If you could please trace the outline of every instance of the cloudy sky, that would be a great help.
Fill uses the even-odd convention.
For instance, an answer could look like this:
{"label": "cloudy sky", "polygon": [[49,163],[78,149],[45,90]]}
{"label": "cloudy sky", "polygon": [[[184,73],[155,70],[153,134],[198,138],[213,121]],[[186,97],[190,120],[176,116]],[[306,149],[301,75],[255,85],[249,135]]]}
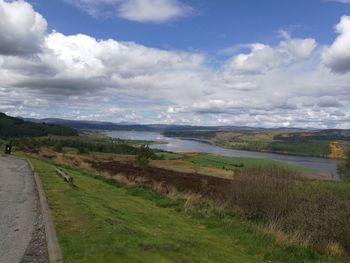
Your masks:
{"label": "cloudy sky", "polygon": [[168,123],[199,125],[240,125],[274,127],[350,128],[350,0],[219,0],[27,0],[10,1],[0,0],[0,111],[15,116],[42,118],[53,117],[84,120],[123,121],[142,123]]}

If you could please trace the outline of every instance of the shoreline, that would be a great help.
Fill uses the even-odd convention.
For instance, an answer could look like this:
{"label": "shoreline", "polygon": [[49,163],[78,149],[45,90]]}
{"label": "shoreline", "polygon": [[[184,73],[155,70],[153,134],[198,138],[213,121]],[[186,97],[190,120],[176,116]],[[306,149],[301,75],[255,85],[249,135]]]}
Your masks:
{"label": "shoreline", "polygon": [[179,139],[184,140],[195,141],[205,143],[214,146],[219,147],[223,149],[232,150],[244,151],[262,153],[267,153],[283,155],[287,156],[304,157],[320,158],[324,159],[333,160],[337,160],[341,161],[346,160],[343,158],[331,158],[323,156],[310,155],[304,154],[297,154],[282,152],[277,151],[259,150],[261,151],[255,150],[246,149],[234,148],[224,147],[224,146],[216,144],[209,140],[203,139],[194,138],[182,137],[172,137],[166,136],[163,134],[162,134],[164,137],[171,138]]}

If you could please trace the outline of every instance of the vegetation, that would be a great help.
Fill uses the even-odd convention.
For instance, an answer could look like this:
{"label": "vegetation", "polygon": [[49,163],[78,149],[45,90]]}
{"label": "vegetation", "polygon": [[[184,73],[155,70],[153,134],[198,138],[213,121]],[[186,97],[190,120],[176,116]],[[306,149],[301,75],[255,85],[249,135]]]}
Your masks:
{"label": "vegetation", "polygon": [[235,178],[232,183],[227,189],[229,202],[234,209],[239,209],[241,215],[248,219],[260,221],[264,223],[291,235],[296,235],[300,239],[317,249],[339,255],[346,255],[350,253],[350,226],[349,222],[350,214],[350,200],[349,183],[318,181],[311,181],[299,178],[296,174],[285,169],[271,166],[272,167],[254,167],[242,170]]}
{"label": "vegetation", "polygon": [[149,160],[152,159],[156,159],[157,157],[157,155],[153,152],[154,151],[147,146],[149,145],[142,145],[139,150],[136,157],[136,162],[139,166],[144,168],[148,166],[149,164]]}
{"label": "vegetation", "polygon": [[349,149],[346,154],[346,159],[344,163],[338,165],[337,170],[338,174],[339,174],[341,179],[348,180],[350,180],[350,149]]}
{"label": "vegetation", "polygon": [[67,136],[75,136],[79,133],[75,130],[66,126],[51,124],[40,123],[36,123],[25,121],[21,119],[8,116],[3,113],[0,113],[0,137],[6,138],[11,137],[32,137],[45,136],[50,134],[54,135]]}
{"label": "vegetation", "polygon": [[[136,224],[136,228],[144,234],[131,240],[126,237],[120,237],[130,246],[127,251],[120,247],[120,239],[112,237],[119,234],[120,214],[124,216],[123,220],[135,222],[135,218],[128,213],[127,208],[113,203],[121,200],[121,192],[114,198],[114,188],[94,194],[93,184],[103,183],[102,188],[118,185],[118,189],[128,196],[132,191],[143,192],[138,198],[143,199],[146,192],[145,208],[159,201],[170,202],[169,206],[161,207],[172,214],[163,214],[164,218],[154,221],[168,226],[175,216],[187,221],[187,228],[199,223],[208,227],[206,236],[191,229],[191,236],[197,235],[198,240],[212,236],[219,240],[225,240],[223,250],[212,252],[214,256],[209,258],[207,262],[215,262],[214,258],[221,253],[225,253],[225,260],[233,260],[226,250],[230,244],[244,244],[242,257],[254,261],[268,260],[286,262],[338,262],[325,255],[331,255],[346,258],[350,253],[350,225],[347,220],[350,216],[350,200],[349,183],[313,181],[301,178],[297,172],[299,168],[264,159],[240,158],[193,153],[181,154],[154,151],[145,145],[137,148],[122,143],[124,141],[88,136],[80,136],[75,138],[65,137],[19,138],[14,142],[30,152],[43,146],[48,147],[59,153],[62,163],[69,159],[71,164],[80,166],[91,171],[110,172],[111,176],[118,174],[118,179],[129,173],[123,180],[138,187],[130,187],[67,167],[66,170],[74,175],[79,191],[68,193],[66,188],[62,196],[72,195],[70,199],[81,208],[88,207],[88,209],[65,215],[60,224],[67,219],[78,221],[85,216],[79,213],[84,212],[89,221],[80,226],[74,222],[73,232],[69,234],[66,248],[68,257],[72,257],[72,261],[76,261],[75,254],[82,255],[91,249],[89,240],[101,246],[122,251],[117,257],[132,259],[131,254],[136,254],[135,261],[142,261],[137,258],[138,252],[133,250],[141,249],[140,255],[151,253],[149,260],[170,261],[180,255],[185,255],[182,261],[201,262],[197,253],[217,248],[211,243],[189,252],[173,239],[168,239],[179,226],[175,226],[165,233],[165,228],[159,229],[150,222],[146,230]],[[192,171],[188,174],[174,172],[149,166],[149,160],[168,159],[176,161],[191,163],[195,166],[211,166],[230,172],[230,176],[209,177]],[[72,147],[76,149],[75,153],[83,154],[93,152],[108,153],[108,157],[103,161],[87,156],[76,158],[65,154],[67,147]],[[170,244],[178,249],[164,252],[162,244],[153,241],[156,236],[148,237],[142,231],[158,233],[166,245]],[[86,229],[92,229],[94,221],[103,231],[96,242]],[[124,163],[113,161],[115,153],[135,155]],[[172,201],[149,190],[139,184],[144,184],[172,197]],[[116,222],[107,227],[98,225],[104,222]],[[35,160],[41,166],[52,167],[47,163]],[[61,190],[50,185],[49,189],[55,189],[53,196]],[[62,204],[57,217],[67,208]],[[141,217],[155,217],[143,211]],[[87,189],[78,183],[87,180]],[[75,227],[84,232],[84,236],[75,232]],[[61,197],[57,196],[51,199],[55,203]],[[50,171],[46,171],[44,176],[49,176]],[[84,242],[79,239],[84,237],[88,239]],[[252,240],[261,240],[256,245]],[[132,165],[133,159],[139,167]],[[189,202],[191,206],[190,212],[187,210]],[[130,204],[129,209],[133,209],[134,204]],[[112,208],[119,212],[109,212]],[[231,224],[235,224],[235,229],[231,229]],[[275,241],[282,237],[283,242]],[[48,158],[56,161],[60,158]],[[244,231],[244,237],[239,236]],[[112,206],[107,208],[103,204]],[[165,187],[166,191],[159,190]],[[148,200],[149,195],[154,196]],[[64,228],[63,233],[68,230]]]}
{"label": "vegetation", "polygon": [[327,140],[321,140],[315,141],[311,140],[287,141],[278,140],[262,138],[258,138],[253,135],[249,136],[245,135],[223,136],[218,135],[213,141],[216,145],[221,146],[225,148],[229,148],[242,150],[257,151],[262,151],[287,154],[302,155],[310,156],[327,157],[330,155],[331,151],[330,145],[331,141]]}
{"label": "vegetation", "polygon": [[32,151],[37,151],[42,147],[52,147],[56,151],[61,152],[64,147],[76,148],[80,153],[95,152],[101,152],[121,154],[129,154],[136,155],[138,152],[138,148],[129,145],[122,142],[116,143],[113,141],[109,141],[92,139],[86,136],[80,136],[72,138],[68,137],[54,137],[32,138],[18,138],[13,140],[13,144],[19,149],[34,152]]}
{"label": "vegetation", "polygon": [[296,171],[306,172],[310,172],[311,170],[306,168],[279,162],[270,159],[262,158],[256,158],[234,157],[223,156],[217,155],[208,154],[202,153],[204,154],[199,154],[193,155],[182,159],[190,161],[194,163],[201,164],[223,169],[232,170],[236,171],[238,167],[239,168],[270,165],[275,165],[281,167],[291,170]]}
{"label": "vegetation", "polygon": [[273,231],[265,231],[255,223],[242,221],[227,209],[207,202],[196,202],[194,196],[175,196],[171,199],[160,195],[149,189],[141,186],[128,186],[109,179],[81,171],[71,167],[60,167],[74,179],[77,185],[76,189],[71,188],[55,174],[51,164],[32,158],[32,162],[42,180],[57,231],[65,262],[218,262],[342,262],[344,261],[320,254],[298,242],[289,241],[281,235],[279,239],[274,238]]}

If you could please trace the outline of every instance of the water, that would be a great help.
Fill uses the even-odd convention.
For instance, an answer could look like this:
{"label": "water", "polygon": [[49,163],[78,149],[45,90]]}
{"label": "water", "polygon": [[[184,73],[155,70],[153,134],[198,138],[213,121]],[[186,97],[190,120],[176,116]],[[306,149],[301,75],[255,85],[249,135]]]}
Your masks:
{"label": "water", "polygon": [[279,154],[248,151],[226,149],[203,142],[197,141],[174,138],[164,137],[161,133],[153,132],[125,131],[113,131],[109,132],[105,132],[106,135],[115,138],[135,140],[162,141],[167,142],[166,144],[153,144],[149,146],[152,148],[175,152],[202,152],[216,154],[225,156],[240,157],[267,158],[281,162],[299,166],[316,170],[332,175],[336,176],[336,168],[340,161],[338,160],[313,157],[309,157],[286,155]]}

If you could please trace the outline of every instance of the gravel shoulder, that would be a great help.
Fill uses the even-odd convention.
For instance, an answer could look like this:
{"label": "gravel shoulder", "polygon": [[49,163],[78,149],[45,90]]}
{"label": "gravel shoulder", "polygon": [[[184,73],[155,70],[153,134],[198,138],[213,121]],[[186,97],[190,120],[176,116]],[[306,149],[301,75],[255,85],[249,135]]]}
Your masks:
{"label": "gravel shoulder", "polygon": [[47,262],[47,253],[45,235],[35,182],[33,175],[26,161],[20,159],[0,157],[0,263],[15,262]]}

